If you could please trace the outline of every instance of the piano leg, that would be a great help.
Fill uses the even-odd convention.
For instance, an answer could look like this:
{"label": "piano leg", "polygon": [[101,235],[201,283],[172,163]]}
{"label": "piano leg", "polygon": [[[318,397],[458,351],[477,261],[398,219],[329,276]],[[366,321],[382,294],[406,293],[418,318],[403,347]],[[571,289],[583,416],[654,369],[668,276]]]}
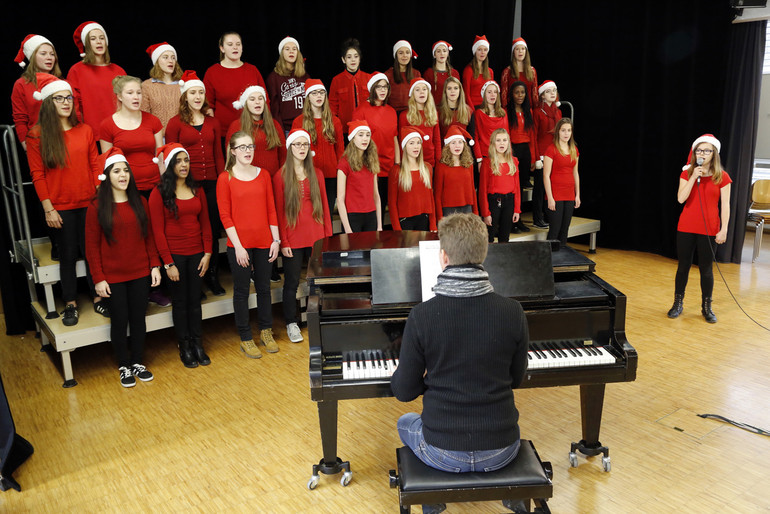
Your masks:
{"label": "piano leg", "polygon": [[347,486],[352,478],[349,461],[342,461],[336,456],[337,448],[338,401],[320,401],[318,404],[318,410],[321,436],[323,453],[323,458],[313,468],[312,476],[307,485],[308,489],[314,489],[320,480],[319,473],[329,475],[333,475],[345,471],[340,481],[341,485]]}
{"label": "piano leg", "polygon": [[604,471],[610,471],[610,464],[609,449],[601,444],[599,440],[599,435],[601,424],[605,384],[580,385],[582,429],[583,439],[578,443],[571,443],[570,463],[573,468],[577,466],[577,451],[587,456],[592,456],[603,454],[602,460]]}

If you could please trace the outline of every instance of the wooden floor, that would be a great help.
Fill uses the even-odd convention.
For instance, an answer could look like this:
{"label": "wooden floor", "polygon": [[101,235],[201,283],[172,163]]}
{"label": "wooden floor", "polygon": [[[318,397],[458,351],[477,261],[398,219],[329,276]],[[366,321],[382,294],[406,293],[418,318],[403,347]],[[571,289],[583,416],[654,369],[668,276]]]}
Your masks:
{"label": "wooden floor", "polygon": [[[340,403],[339,456],[352,461],[353,481],[344,489],[335,477],[322,476],[317,490],[306,490],[312,465],[322,457],[315,405],[309,398],[307,344],[288,343],[277,305],[275,325],[281,351],[253,361],[240,354],[232,316],[205,321],[204,334],[212,365],[190,370],[180,364],[170,329],[149,334],[145,360],[156,380],[127,390],[120,387],[111,349],[107,343],[73,351],[79,386],[63,390],[57,362],[41,352],[35,335],[0,337],[0,368],[18,432],[34,444],[35,454],[14,474],[24,490],[0,493],[0,512],[322,512],[397,512],[397,493],[388,487],[387,471],[395,466],[395,448],[400,445],[394,423],[403,412],[422,410],[419,401],[404,405],[393,399],[354,400]],[[554,498],[548,503],[554,513],[769,512],[770,439],[695,414],[712,413],[770,430],[770,335],[746,318],[731,298],[717,272],[714,309],[720,322],[709,326],[699,314],[698,270],[692,270],[684,314],[675,321],[665,317],[673,296],[674,261],[657,255],[601,249],[590,257],[597,262],[597,274],[628,295],[627,335],[640,356],[637,382],[607,385],[601,441],[611,448],[612,472],[602,472],[600,458],[581,459],[578,468],[568,467],[569,444],[580,437],[578,387],[516,391],[523,437],[534,440],[541,457],[554,463]],[[770,249],[767,244],[759,261],[751,265],[748,245],[742,265],[720,264],[727,282],[745,310],[764,325],[770,327]],[[446,512],[501,512],[501,504],[451,504]]]}

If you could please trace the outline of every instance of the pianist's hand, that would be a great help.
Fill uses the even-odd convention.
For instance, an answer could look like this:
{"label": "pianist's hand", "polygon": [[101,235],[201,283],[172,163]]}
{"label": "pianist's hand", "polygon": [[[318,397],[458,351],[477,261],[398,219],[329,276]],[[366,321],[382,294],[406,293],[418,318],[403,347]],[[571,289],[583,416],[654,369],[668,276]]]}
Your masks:
{"label": "pianist's hand", "polygon": [[293,253],[290,247],[282,247],[281,250],[282,255],[287,258],[291,258],[293,257]]}

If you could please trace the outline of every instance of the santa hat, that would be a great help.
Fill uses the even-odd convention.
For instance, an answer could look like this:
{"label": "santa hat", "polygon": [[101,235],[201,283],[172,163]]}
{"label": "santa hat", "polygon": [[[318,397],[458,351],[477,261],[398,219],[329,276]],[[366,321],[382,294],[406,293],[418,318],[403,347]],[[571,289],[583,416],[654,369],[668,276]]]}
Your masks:
{"label": "santa hat", "polygon": [[[308,132],[300,128],[297,128],[290,131],[286,138],[286,149],[289,150],[292,143],[297,139],[301,137],[305,137],[310,144],[311,138]],[[314,156],[316,155],[315,151],[310,150],[311,155]]]}
{"label": "santa hat", "polygon": [[371,133],[371,130],[367,122],[362,120],[355,120],[348,123],[348,141],[352,141],[352,140],[356,133],[362,130],[369,130]]}
{"label": "santa hat", "polygon": [[295,38],[288,36],[287,36],[279,42],[278,48],[279,54],[281,54],[283,49],[286,44],[290,43],[294,43],[296,46],[298,51],[300,50],[300,46],[298,42]]}
{"label": "santa hat", "polygon": [[146,50],[146,52],[150,57],[152,61],[153,65],[155,65],[157,61],[162,54],[167,51],[171,51],[176,59],[177,55],[175,48],[166,42],[162,42],[154,45],[149,46]]}
{"label": "santa hat", "polygon": [[375,84],[381,80],[385,80],[389,85],[389,79],[384,73],[375,71],[372,75],[367,83],[367,89],[371,92]]}
{"label": "santa hat", "polygon": [[442,46],[446,47],[448,51],[454,50],[453,49],[452,45],[445,41],[441,40],[434,43],[434,44],[432,48],[432,55],[435,57],[436,50],[441,46]]}
{"label": "santa hat", "polygon": [[72,89],[69,83],[52,75],[45,73],[37,73],[36,77],[38,85],[38,90],[32,93],[35,100],[41,101],[55,93],[60,91],[67,90],[72,94]]}
{"label": "santa hat", "polygon": [[417,127],[411,126],[403,126],[400,131],[401,148],[404,149],[406,144],[410,139],[414,138],[418,138],[423,139],[427,142],[430,138],[430,136]]}
{"label": "santa hat", "polygon": [[497,87],[498,93],[499,95],[500,91],[500,87],[498,83],[497,82],[493,80],[489,80],[484,83],[481,88],[480,93],[483,99],[485,92],[486,88],[491,85],[493,85]]}
{"label": "santa hat", "polygon": [[305,83],[305,91],[304,96],[307,97],[310,93],[314,91],[320,90],[327,91],[323,83],[320,79],[308,79]]}
{"label": "santa hat", "polygon": [[528,48],[526,41],[522,38],[521,37],[514,39],[512,43],[512,52],[518,46],[524,46],[525,49]]}
{"label": "santa hat", "polygon": [[235,109],[239,110],[244,108],[248,99],[252,94],[257,93],[261,94],[267,102],[267,96],[266,92],[264,88],[258,85],[253,85],[246,88],[240,95],[239,100],[234,101],[232,104]]}
{"label": "santa hat", "polygon": [[474,42],[472,48],[472,54],[476,55],[475,54],[476,50],[481,46],[483,46],[489,49],[490,45],[485,35],[477,36],[479,35],[475,36]]}
{"label": "santa hat", "polygon": [[[99,158],[101,164],[101,168],[104,172],[110,166],[118,162],[128,162],[121,149],[113,146],[108,150],[100,155],[99,154]],[[107,177],[103,172],[97,178],[101,181],[105,181]]]}
{"label": "santa hat", "polygon": [[187,70],[183,72],[182,76],[179,81],[179,85],[181,90],[181,94],[184,94],[185,92],[193,87],[202,87],[205,94],[205,86],[203,82],[198,77],[194,70]]}
{"label": "santa hat", "polygon": [[96,22],[91,21],[87,21],[78,26],[73,35],[73,39],[80,53],[80,57],[85,57],[85,45],[89,32],[95,29],[98,29],[102,31],[105,37],[105,42],[109,45],[107,34],[102,25]]}
{"label": "santa hat", "polygon": [[556,84],[552,81],[551,80],[547,80],[540,85],[538,89],[538,93],[541,94],[546,90],[552,88],[556,88]]}
{"label": "santa hat", "polygon": [[159,156],[162,154],[164,157],[164,167],[167,169],[169,165],[173,158],[177,153],[184,152],[189,154],[181,144],[177,143],[168,143],[157,149],[156,156],[152,160],[155,164],[160,162]]}
{"label": "santa hat", "polygon": [[475,142],[467,131],[462,125],[456,123],[449,126],[447,132],[443,141],[445,145],[449,144],[452,140],[460,139],[464,140],[467,139],[469,146],[474,146]]}
{"label": "santa hat", "polygon": [[687,170],[692,162],[692,157],[696,147],[702,143],[710,143],[716,150],[718,154],[721,150],[721,142],[712,134],[703,134],[694,141],[691,146],[686,165],[682,167],[683,170]]}
{"label": "santa hat", "polygon": [[431,86],[429,82],[424,79],[420,78],[415,78],[410,82],[410,86],[408,96],[411,97],[413,90],[416,86],[417,85],[421,83],[425,84],[428,88],[429,93],[431,90]]}
{"label": "santa hat", "polygon": [[412,58],[415,59],[418,57],[417,53],[413,50],[411,45],[408,41],[404,40],[399,40],[394,44],[393,49],[393,56],[395,60],[397,52],[400,48],[408,48],[412,55]]}
{"label": "santa hat", "polygon": [[41,35],[29,34],[24,39],[21,44],[19,51],[14,60],[23,69],[26,65],[24,62],[25,57],[29,61],[35,51],[40,45],[45,44],[53,45],[48,39]]}

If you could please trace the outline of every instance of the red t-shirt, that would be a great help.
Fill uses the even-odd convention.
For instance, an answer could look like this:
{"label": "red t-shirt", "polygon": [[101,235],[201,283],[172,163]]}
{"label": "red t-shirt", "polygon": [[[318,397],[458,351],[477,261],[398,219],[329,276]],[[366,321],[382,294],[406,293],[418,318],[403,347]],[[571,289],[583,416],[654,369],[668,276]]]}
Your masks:
{"label": "red t-shirt", "polygon": [[[430,230],[436,230],[436,220],[432,188],[425,185],[418,170],[411,170],[412,186],[410,191],[404,191],[399,184],[399,174],[394,169],[388,178],[388,203],[391,223],[394,230],[401,230],[400,219],[428,213],[429,217]],[[429,170],[431,175],[433,170]]]}
{"label": "red t-shirt", "polygon": [[502,163],[499,167],[500,175],[493,174],[488,157],[482,161],[480,172],[479,193],[479,210],[482,217],[491,216],[487,195],[492,194],[514,194],[514,213],[521,213],[520,204],[521,200],[520,195],[520,184],[517,158],[513,156],[513,163],[517,170],[513,175],[509,175],[510,166],[506,163]]}
{"label": "red t-shirt", "polygon": [[[677,230],[683,232],[715,236],[721,228],[719,205],[721,196],[721,189],[733,182],[727,173],[723,171],[721,183],[717,185],[713,182],[712,177],[701,177],[700,182],[694,185],[685,203],[679,219]],[[688,170],[683,170],[679,179],[688,180]]]}
{"label": "red t-shirt", "polygon": [[478,214],[474,182],[473,179],[473,165],[466,168],[459,166],[457,167],[449,166],[440,162],[435,169],[434,178],[434,200],[437,219],[440,220],[443,214],[442,208],[453,207],[460,207],[471,205],[474,214]]}
{"label": "red t-shirt", "polygon": [[220,63],[216,63],[207,69],[203,78],[207,99],[210,106],[214,111],[214,116],[220,123],[220,128],[229,127],[231,123],[239,118],[240,112],[233,107],[232,103],[238,99],[243,91],[249,86],[258,85],[266,89],[265,83],[262,76],[256,66],[245,62],[239,68],[225,68]]}
{"label": "red t-shirt", "polygon": [[[267,249],[272,245],[273,237],[270,226],[278,226],[278,222],[275,205],[270,174],[263,169],[258,169],[258,176],[251,180],[243,181],[231,176],[227,173],[221,173],[217,180],[217,201],[222,223],[225,230],[234,226],[241,244],[244,248],[256,248]],[[230,248],[234,246],[228,236],[227,244]]]}
{"label": "red t-shirt", "polygon": [[123,68],[113,63],[105,66],[90,65],[79,61],[70,68],[66,80],[71,85],[75,99],[75,107],[78,113],[78,118],[91,126],[96,140],[105,139],[100,129],[103,120],[116,112],[116,97],[113,91],[112,80],[117,76],[127,74]]}
{"label": "red t-shirt", "polygon": [[344,173],[346,177],[345,204],[348,213],[366,213],[375,211],[376,207],[374,197],[374,186],[376,182],[376,176],[365,167],[357,171],[352,170],[346,157],[343,155],[338,164],[338,169]]}
{"label": "red t-shirt", "polygon": [[155,188],[150,195],[149,204],[150,214],[156,246],[163,262],[167,264],[173,262],[171,254],[184,255],[194,255],[202,252],[211,254],[212,248],[212,236],[206,199],[202,189],[198,189],[193,197],[189,199],[176,199],[177,211],[177,217],[165,207],[159,189]]}
{"label": "red t-shirt", "polygon": [[[429,136],[428,140],[422,139],[423,153],[423,160],[432,167],[440,160],[442,148],[440,130],[438,122],[433,126],[426,125],[426,120],[424,111],[420,111],[422,123],[418,125],[414,125],[408,122],[407,117],[407,111],[402,111],[399,115],[399,134],[401,128],[407,126],[414,126],[419,129],[425,134]],[[397,174],[398,170],[393,171]]]}
{"label": "red t-shirt", "polygon": [[[253,155],[251,165],[268,170],[271,176],[275,174],[285,162],[287,154],[284,131],[277,121],[273,120],[274,125],[279,136],[280,144],[274,148],[268,149],[267,136],[265,132],[262,128],[263,124],[263,119],[255,124],[252,136],[256,147]],[[236,119],[229,127],[226,139],[228,145],[233,134],[241,129],[240,119]]]}
{"label": "red t-shirt", "polygon": [[333,114],[339,118],[343,128],[343,132],[347,135],[347,123],[353,120],[352,116],[354,111],[362,104],[367,102],[369,95],[367,84],[370,78],[369,74],[360,70],[355,73],[351,73],[346,70],[335,76],[332,80],[328,95],[330,107]]}
{"label": "red t-shirt", "polygon": [[178,115],[170,119],[166,129],[165,136],[166,143],[176,142],[182,145],[189,155],[192,175],[196,181],[209,180],[216,180],[219,173],[223,171],[225,166],[222,150],[221,139],[222,135],[219,123],[215,118],[205,117],[203,125],[199,129],[181,121]]}
{"label": "red t-shirt", "polygon": [[[316,170],[320,170],[325,178],[336,178],[337,174],[337,165],[344,151],[344,139],[341,122],[336,116],[333,116],[333,120],[335,136],[335,143],[330,143],[324,135],[322,118],[314,119],[314,123],[317,137],[316,144],[311,143],[311,150],[316,153],[313,157],[313,164]],[[298,116],[294,121],[292,125],[292,129],[302,128],[304,116]]]}
{"label": "red t-shirt", "polygon": [[380,170],[378,176],[387,177],[395,161],[395,141],[398,131],[398,116],[394,108],[389,105],[377,106],[372,106],[369,102],[365,102],[353,113],[353,120],[367,121],[372,133],[372,139],[376,144],[379,158]]}
{"label": "red t-shirt", "polygon": [[[545,156],[550,157],[553,161],[550,178],[552,194],[555,201],[575,201],[575,184],[573,171],[578,160],[573,160],[569,154],[562,156],[552,143],[545,152]],[[577,151],[577,157],[579,157],[579,151]]]}
{"label": "red t-shirt", "polygon": [[332,228],[327,199],[324,178],[320,171],[316,168],[315,170],[321,196],[321,201],[323,209],[323,223],[318,223],[313,216],[313,208],[310,190],[309,178],[299,182],[300,208],[295,226],[290,228],[285,210],[285,196],[283,176],[282,171],[273,175],[273,185],[281,244],[282,248],[301,248],[312,247],[315,242],[324,237],[332,236]]}
{"label": "red t-shirt", "polygon": [[481,91],[482,86],[488,81],[494,80],[494,72],[492,68],[489,68],[489,78],[485,78],[481,72],[477,78],[473,78],[473,69],[470,63],[463,69],[462,80],[463,87],[468,104],[474,107],[480,106],[482,102]]}
{"label": "red t-shirt", "polygon": [[162,124],[158,118],[152,114],[141,111],[141,122],[138,128],[131,130],[120,129],[115,123],[111,115],[103,120],[100,129],[101,139],[122,150],[128,162],[135,180],[137,188],[141,191],[148,190],[160,181],[160,167],[152,160],[155,156],[156,146],[155,135],[163,130]]}

